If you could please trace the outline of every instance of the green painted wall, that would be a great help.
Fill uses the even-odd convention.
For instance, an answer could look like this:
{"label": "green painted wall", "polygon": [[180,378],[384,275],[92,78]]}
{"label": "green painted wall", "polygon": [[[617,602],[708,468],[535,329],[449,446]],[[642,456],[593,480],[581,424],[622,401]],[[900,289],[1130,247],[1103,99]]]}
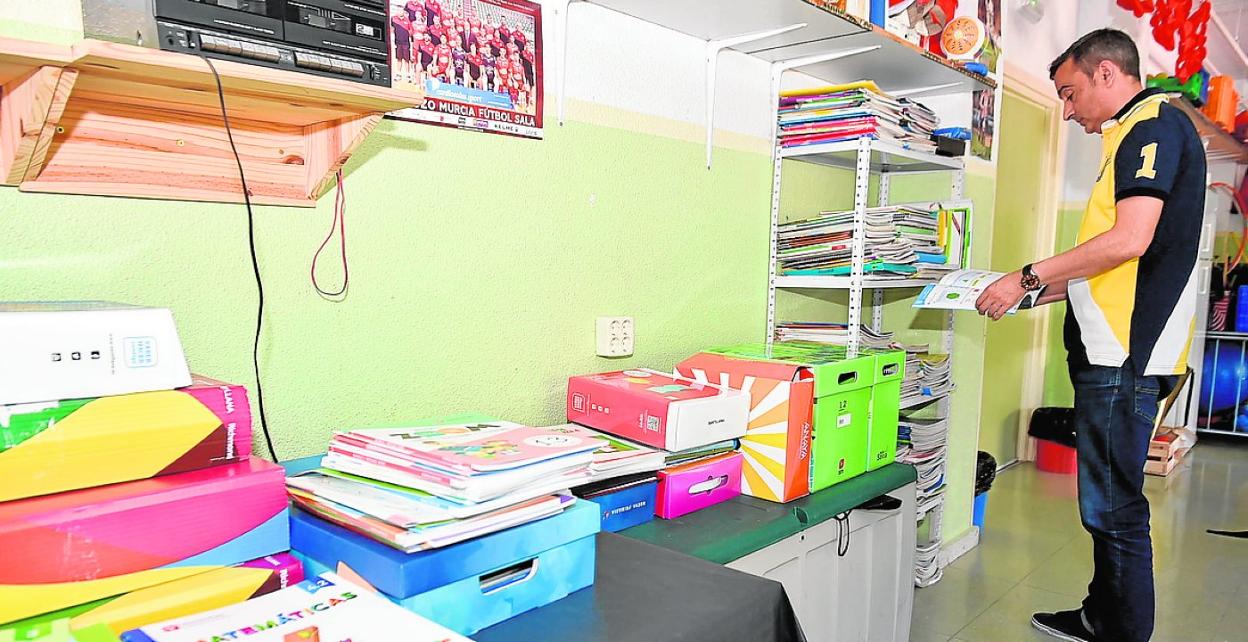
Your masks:
{"label": "green painted wall", "polygon": [[[1066,364],[1066,352],[1063,341],[1063,322],[1066,312],[1067,303],[1059,303],[1049,306],[1050,321],[1048,345],[1048,356],[1046,360],[1044,406],[1073,407],[1074,395]],[[1083,212],[1082,207],[1073,207],[1068,204],[1059,211],[1059,223],[1054,252],[1060,252],[1072,248],[1075,244]]]}
{"label": "green painted wall", "polygon": [[[322,300],[311,290],[309,261],[330,225],[332,197],[323,198],[319,209],[257,208],[258,247],[268,299],[262,363],[271,422],[282,458],[319,453],[333,430],[472,410],[529,422],[560,421],[566,376],[638,364],[665,369],[707,344],[761,339],[765,318],[769,161],[765,156],[718,149],[715,171],[706,171],[698,144],[575,123],[549,130],[547,142],[535,142],[386,121],[348,167],[348,249],[351,261],[351,292],[342,304]],[[0,299],[108,299],[171,307],[175,311],[191,365],[197,372],[250,384],[250,352],[255,296],[246,249],[245,214],[241,206],[30,194],[0,190]],[[601,314],[635,316],[638,348],[633,358],[614,361],[594,357],[594,319]],[[338,283],[333,255],[321,263],[323,284]]]}
{"label": "green painted wall", "polygon": [[[998,163],[998,197],[992,222],[990,267],[993,271],[1008,273],[1051,254],[1051,248],[1038,247],[1037,236],[1045,158],[1035,150],[1044,149],[1050,132],[1049,114],[1044,109],[1005,91],[1001,111],[1001,142]],[[985,352],[993,357],[985,363],[985,382],[981,405],[980,449],[993,455],[1000,465],[1017,459],[1019,427],[1024,405],[1023,394],[1031,348],[1043,315],[1024,311],[988,325]]]}
{"label": "green painted wall", "polygon": [[31,1],[9,0],[0,4],[0,37],[19,38],[65,44],[71,43],[82,37],[82,25],[80,7],[80,0],[41,0]]}

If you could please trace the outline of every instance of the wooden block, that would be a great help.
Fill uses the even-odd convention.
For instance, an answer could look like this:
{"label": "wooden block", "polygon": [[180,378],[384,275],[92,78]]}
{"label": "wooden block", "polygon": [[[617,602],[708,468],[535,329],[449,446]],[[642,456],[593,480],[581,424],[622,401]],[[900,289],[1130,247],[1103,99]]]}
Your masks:
{"label": "wooden block", "polygon": [[377,114],[349,119],[344,119],[330,123],[321,123],[304,128],[304,134],[310,161],[307,173],[307,197],[314,202],[336,182],[336,174],[349,160],[351,155],[367,137],[381,120],[382,115]]}
{"label": "wooden block", "polygon": [[1188,448],[1175,448],[1168,456],[1157,458],[1150,456],[1146,462],[1144,471],[1147,474],[1158,476],[1168,476],[1177,466],[1190,449]]}
{"label": "wooden block", "polygon": [[[159,197],[183,200],[221,200],[231,195],[241,200],[241,186],[235,159],[219,117],[163,113],[144,107],[76,100],[61,120],[64,133],[55,137],[44,169],[35,182],[22,183],[23,190],[58,191],[90,187],[92,193],[142,197]],[[234,138],[246,172],[248,188],[257,199],[274,199],[279,202],[312,205],[305,190],[305,148],[301,128],[243,120],[231,121]]]}
{"label": "wooden block", "polygon": [[[282,102],[290,108],[298,109],[317,105],[337,108],[339,115],[349,111],[359,114],[391,111],[420,104],[422,97],[411,92],[230,61],[213,60],[228,95],[249,94],[266,97],[273,106]],[[85,40],[73,47],[74,61],[72,65],[92,76],[118,78],[146,79],[148,84],[177,87],[186,91],[216,92],[216,84],[212,73],[203,59],[197,56],[96,40]],[[248,116],[263,117],[261,112]]]}
{"label": "wooden block", "polygon": [[1172,456],[1175,450],[1181,447],[1182,443],[1178,438],[1178,433],[1171,432],[1157,435],[1150,443],[1148,454],[1148,458],[1159,459],[1166,459]]}
{"label": "wooden block", "polygon": [[5,84],[0,95],[0,172],[4,184],[17,185],[29,176],[37,175],[43,165],[52,137],[64,111],[77,76],[77,71],[51,66],[42,66],[32,69],[28,73]]}

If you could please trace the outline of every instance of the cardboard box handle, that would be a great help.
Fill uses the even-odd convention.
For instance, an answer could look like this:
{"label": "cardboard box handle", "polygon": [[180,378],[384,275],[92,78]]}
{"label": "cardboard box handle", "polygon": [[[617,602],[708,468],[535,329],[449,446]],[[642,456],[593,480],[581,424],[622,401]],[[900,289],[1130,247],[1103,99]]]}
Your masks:
{"label": "cardboard box handle", "polygon": [[514,586],[521,585],[536,576],[539,561],[536,557],[481,576],[479,580],[482,595],[490,595]]}
{"label": "cardboard box handle", "polygon": [[838,385],[846,385],[854,383],[858,380],[859,373],[855,371],[841,373],[838,377]]}
{"label": "cardboard box handle", "polygon": [[716,477],[710,477],[705,481],[691,485],[688,490],[689,494],[694,495],[698,494],[709,493],[727,484],[729,479],[728,475],[723,475]]}
{"label": "cardboard box handle", "polygon": [[885,364],[881,372],[881,376],[893,376],[898,372],[900,367],[899,364],[891,363]]}

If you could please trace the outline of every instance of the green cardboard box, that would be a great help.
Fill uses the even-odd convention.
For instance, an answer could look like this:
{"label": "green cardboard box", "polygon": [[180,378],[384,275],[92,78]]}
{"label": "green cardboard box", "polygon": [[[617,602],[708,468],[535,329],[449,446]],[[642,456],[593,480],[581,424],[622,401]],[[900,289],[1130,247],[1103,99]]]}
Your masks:
{"label": "green cardboard box", "polygon": [[[876,355],[864,355],[850,360],[844,347],[805,342],[775,342],[770,353],[762,343],[710,348],[709,352],[748,358],[780,361],[799,364],[809,368],[815,378],[815,392],[811,468],[811,492],[816,492],[867,471],[872,391],[876,366]],[[895,424],[892,449],[896,447]]]}
{"label": "green cardboard box", "polygon": [[873,471],[894,462],[896,458],[901,384],[904,376],[906,353],[902,351],[874,351],[870,353],[875,357],[874,383],[872,390],[867,471]]}

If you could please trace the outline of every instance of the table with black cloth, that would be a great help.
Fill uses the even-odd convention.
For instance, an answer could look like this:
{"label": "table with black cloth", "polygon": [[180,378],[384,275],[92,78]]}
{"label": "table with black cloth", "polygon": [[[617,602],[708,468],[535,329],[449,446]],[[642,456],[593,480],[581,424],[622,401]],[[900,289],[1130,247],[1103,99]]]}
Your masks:
{"label": "table with black cloth", "polygon": [[779,583],[722,566],[915,481],[914,467],[893,464],[784,505],[744,496],[673,520],[656,520],[616,534],[599,534],[595,585],[554,603],[508,620],[471,636],[480,642],[526,641],[643,642],[666,640],[720,642],[773,640],[779,642],[805,640],[784,589]]}

